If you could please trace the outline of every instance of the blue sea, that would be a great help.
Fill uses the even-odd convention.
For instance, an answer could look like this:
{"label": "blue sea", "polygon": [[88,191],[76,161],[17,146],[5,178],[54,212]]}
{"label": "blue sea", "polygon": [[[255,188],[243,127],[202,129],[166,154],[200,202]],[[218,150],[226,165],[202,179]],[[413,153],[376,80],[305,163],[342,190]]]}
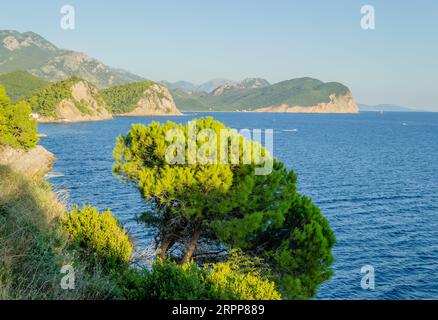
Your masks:
{"label": "blue sea", "polygon": [[[135,218],[147,208],[136,189],[117,180],[112,174],[113,159],[112,154],[117,136],[128,132],[132,123],[149,123],[153,121],[166,121],[185,122],[195,117],[210,115],[235,129],[274,129],[274,155],[297,173],[299,192],[310,196],[328,219],[337,236],[337,244],[335,248],[334,277],[319,288],[317,299],[438,299],[438,113],[369,113],[353,115],[258,114],[254,113],[201,113],[177,117],[138,118],[122,117],[110,121],[72,124],[41,124],[38,131],[49,135],[40,142],[58,158],[49,179],[57,191],[68,193],[70,205],[90,203],[101,209],[110,208],[129,231],[139,249],[147,247],[154,237],[152,231],[137,223]],[[366,265],[372,265],[375,271],[375,290],[364,290],[361,286],[361,268]]]}

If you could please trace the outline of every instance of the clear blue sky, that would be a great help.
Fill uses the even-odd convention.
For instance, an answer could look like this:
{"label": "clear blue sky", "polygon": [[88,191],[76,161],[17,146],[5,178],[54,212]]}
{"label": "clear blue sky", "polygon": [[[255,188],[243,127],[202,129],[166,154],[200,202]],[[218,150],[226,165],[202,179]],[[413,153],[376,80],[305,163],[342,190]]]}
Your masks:
{"label": "clear blue sky", "polygon": [[[219,1],[201,0],[148,1],[122,0],[49,0],[39,1],[17,0],[12,1],[0,0],[0,29],[37,32],[59,47],[85,52],[112,66],[123,68],[153,80],[186,80],[198,83],[214,78],[227,78],[237,80],[247,77],[262,77],[272,82],[304,76],[316,77],[324,81],[338,81],[348,85],[359,102],[369,104],[390,103],[429,109],[438,111],[438,0],[399,1],[391,0],[312,0],[290,1],[223,0]],[[71,3],[76,9],[76,31],[65,31],[60,28],[60,7]],[[370,3],[376,8],[376,30],[365,31],[360,28],[360,7]]]}

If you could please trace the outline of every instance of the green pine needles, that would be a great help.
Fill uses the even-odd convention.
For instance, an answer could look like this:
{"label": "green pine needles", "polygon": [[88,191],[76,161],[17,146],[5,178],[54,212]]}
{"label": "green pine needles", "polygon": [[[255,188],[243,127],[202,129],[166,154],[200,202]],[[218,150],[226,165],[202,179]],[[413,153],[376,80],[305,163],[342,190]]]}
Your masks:
{"label": "green pine needles", "polygon": [[29,149],[34,147],[38,142],[36,121],[30,119],[31,108],[29,104],[23,101],[19,102],[16,104],[12,104],[6,93],[5,89],[0,85],[0,146],[3,145],[24,149]]}

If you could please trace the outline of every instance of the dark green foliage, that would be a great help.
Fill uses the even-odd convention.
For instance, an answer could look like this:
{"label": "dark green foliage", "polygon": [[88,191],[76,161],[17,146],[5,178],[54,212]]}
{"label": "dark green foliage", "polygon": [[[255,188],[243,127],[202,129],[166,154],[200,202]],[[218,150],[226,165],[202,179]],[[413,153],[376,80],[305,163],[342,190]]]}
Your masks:
{"label": "dark green foliage", "polygon": [[[165,258],[172,247],[179,244],[183,255],[174,257],[187,262],[199,251],[203,252],[215,245],[219,248],[240,249],[246,254],[263,260],[268,264],[277,287],[285,298],[302,299],[314,296],[319,285],[330,277],[333,258],[331,250],[335,242],[335,237],[326,220],[315,205],[308,199],[298,194],[296,190],[296,176],[292,171],[288,171],[281,162],[273,159],[273,171],[267,175],[255,175],[255,163],[234,165],[224,164],[168,164],[165,159],[166,150],[171,143],[165,140],[166,133],[177,128],[187,133],[187,127],[169,122],[162,125],[153,122],[149,127],[135,125],[126,137],[119,137],[114,154],[117,162],[113,169],[116,174],[137,185],[142,195],[155,206],[156,211],[148,213],[146,220],[154,225],[158,231],[157,239],[161,257]],[[196,128],[197,132],[207,128],[217,133],[226,126],[210,118],[196,120]],[[239,136],[239,158],[242,158],[242,146],[249,143]],[[198,139],[198,148],[205,142]],[[190,153],[186,145],[185,152]],[[269,157],[262,147],[265,156]]]}
{"label": "dark green foliage", "polygon": [[145,90],[155,83],[151,81],[143,81],[145,82],[128,83],[130,84],[116,86],[105,89],[100,92],[108,107],[110,111],[114,114],[119,114],[128,113],[134,110],[137,104],[144,94]]}
{"label": "dark green foliage", "polygon": [[229,220],[217,221],[215,227],[225,242],[234,247],[238,247],[263,259],[270,267],[279,290],[286,297],[293,299],[305,299],[316,295],[318,286],[331,277],[332,273],[330,267],[333,261],[333,256],[331,250],[335,243],[335,236],[328,223],[319,210],[307,197],[292,193],[288,205],[282,217],[284,221],[277,225],[273,224],[264,230],[253,228],[258,225],[250,214],[240,219],[236,218]]}
{"label": "dark green foliage", "polygon": [[110,271],[110,275],[117,285],[118,291],[123,298],[129,300],[142,300],[149,299],[150,295],[148,285],[148,278],[150,270],[146,268],[140,268],[125,266],[121,268],[114,269]]}
{"label": "dark green foliage", "polygon": [[286,219],[283,228],[275,230],[269,230],[263,237],[269,237],[271,243],[281,242],[281,246],[269,248],[263,255],[267,261],[272,261],[271,265],[275,267],[274,274],[282,278],[278,281],[281,290],[287,296],[294,299],[303,299],[316,295],[317,289],[320,285],[331,277],[333,272],[330,267],[334,259],[331,252],[336,240],[334,234],[329,225],[327,220],[323,217],[318,207],[313,204],[310,199],[304,196],[297,195],[286,215]]}
{"label": "dark green foliage", "polygon": [[327,83],[311,78],[300,78],[277,83],[273,85],[257,88],[231,88],[218,95],[213,95],[205,93],[196,93],[190,94],[177,89],[172,91],[177,107],[183,111],[208,111],[210,110],[217,111],[254,110],[260,108],[286,104],[292,106],[313,106],[325,102],[329,102],[332,94],[339,96],[345,95],[349,92],[348,88],[342,84],[333,82]]}
{"label": "dark green foliage", "polygon": [[25,71],[17,71],[12,73],[4,74],[0,75],[0,85],[3,85],[7,92],[13,103],[16,103],[17,101],[25,99],[33,95],[37,91],[50,83],[37,77]]}
{"label": "dark green foliage", "polygon": [[148,276],[146,284],[146,292],[148,296],[147,299],[166,300],[199,300],[211,298],[209,291],[205,284],[203,271],[194,263],[189,263],[181,266],[169,261],[164,262],[158,261],[154,265],[152,270]]}
{"label": "dark green foliage", "polygon": [[33,148],[38,142],[36,122],[30,119],[31,109],[28,103],[22,101],[14,105],[10,103],[10,101],[6,94],[6,92],[2,86],[0,86],[0,145],[6,145],[18,148]]}

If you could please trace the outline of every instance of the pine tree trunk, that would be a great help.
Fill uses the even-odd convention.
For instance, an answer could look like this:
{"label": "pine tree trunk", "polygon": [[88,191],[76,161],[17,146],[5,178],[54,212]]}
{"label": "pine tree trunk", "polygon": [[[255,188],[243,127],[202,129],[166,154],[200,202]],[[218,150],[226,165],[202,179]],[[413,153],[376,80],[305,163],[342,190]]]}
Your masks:
{"label": "pine tree trunk", "polygon": [[199,239],[201,234],[202,220],[199,220],[196,224],[194,233],[190,242],[190,244],[184,257],[182,261],[182,264],[184,264],[190,261],[192,256],[194,253],[196,249],[197,243]]}
{"label": "pine tree trunk", "polygon": [[162,244],[159,251],[159,257],[163,260],[165,260],[167,256],[167,253],[171,246],[171,243],[173,243],[169,240],[167,240],[162,243]]}
{"label": "pine tree trunk", "polygon": [[[175,243],[175,237],[171,235],[171,230],[169,231],[170,235],[164,236],[160,248],[158,255],[163,261],[167,258],[167,254],[170,249]],[[172,220],[171,215],[169,211],[166,211],[164,214],[166,225],[172,223]]]}

